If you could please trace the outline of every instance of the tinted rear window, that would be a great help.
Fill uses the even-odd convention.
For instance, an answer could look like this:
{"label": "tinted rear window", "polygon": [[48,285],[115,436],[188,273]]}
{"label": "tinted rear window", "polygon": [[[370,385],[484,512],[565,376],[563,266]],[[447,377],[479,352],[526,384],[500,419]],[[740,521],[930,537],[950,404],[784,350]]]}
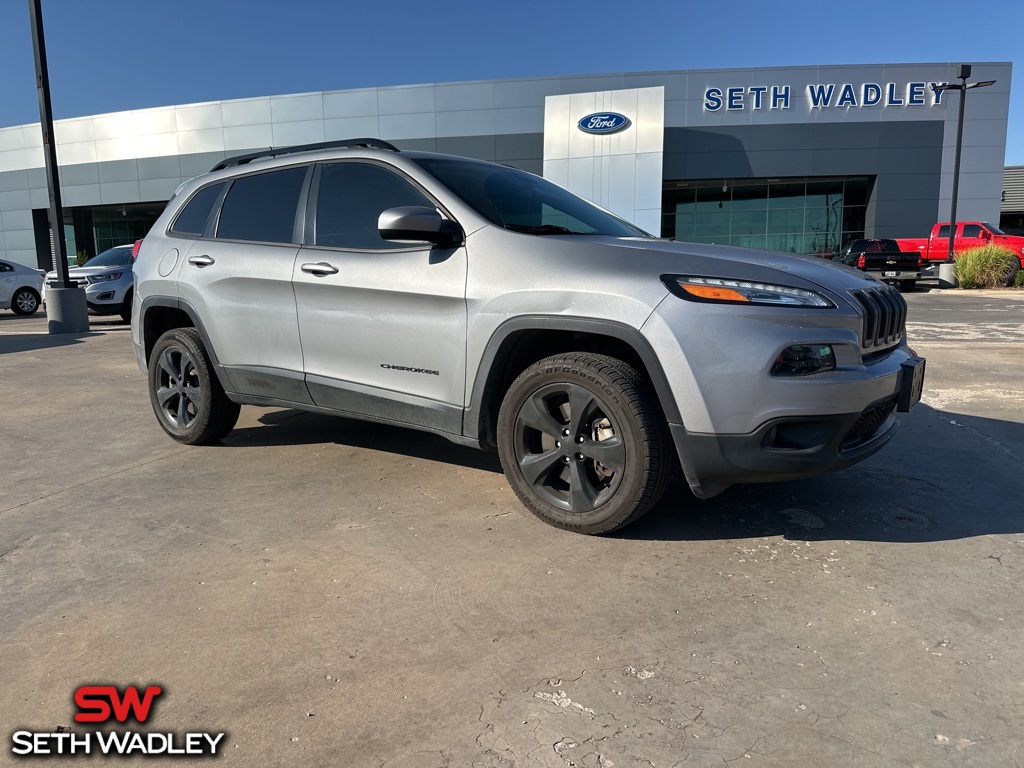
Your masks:
{"label": "tinted rear window", "polygon": [[305,166],[238,178],[234,181],[222,205],[217,234],[217,238],[264,242],[287,243],[292,242],[294,220],[303,182],[307,171]]}
{"label": "tinted rear window", "polygon": [[179,234],[199,236],[203,234],[211,212],[225,184],[221,182],[204,188],[194,195],[178,215],[172,226],[172,232]]}

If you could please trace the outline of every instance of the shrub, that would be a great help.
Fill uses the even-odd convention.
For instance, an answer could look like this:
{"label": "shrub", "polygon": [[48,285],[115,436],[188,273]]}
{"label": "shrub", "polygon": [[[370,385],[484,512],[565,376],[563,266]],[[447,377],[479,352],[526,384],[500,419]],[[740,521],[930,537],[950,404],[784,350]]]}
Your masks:
{"label": "shrub", "polygon": [[985,245],[967,249],[955,254],[956,273],[961,288],[992,288],[1005,286],[1013,279],[1019,268],[1019,257],[1010,249],[997,245]]}
{"label": "shrub", "polygon": [[1024,269],[1017,272],[1014,282],[1014,287],[1024,287]]}

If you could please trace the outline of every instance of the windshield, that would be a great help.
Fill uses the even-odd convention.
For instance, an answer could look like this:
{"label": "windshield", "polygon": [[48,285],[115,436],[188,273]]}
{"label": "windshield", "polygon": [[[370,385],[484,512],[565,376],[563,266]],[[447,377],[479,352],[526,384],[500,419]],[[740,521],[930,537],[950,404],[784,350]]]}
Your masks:
{"label": "windshield", "polygon": [[483,217],[497,225],[514,231],[540,235],[604,235],[620,237],[651,237],[651,235],[542,178],[519,170],[487,163],[444,158],[414,158],[415,162],[431,174]]}
{"label": "windshield", "polygon": [[994,234],[999,235],[1005,235],[1006,233],[1001,230],[1001,229],[986,222],[982,222],[983,226],[988,229]]}
{"label": "windshield", "polygon": [[82,266],[85,267],[130,266],[132,263],[132,246],[127,245],[125,246],[117,246],[102,253],[85,262]]}

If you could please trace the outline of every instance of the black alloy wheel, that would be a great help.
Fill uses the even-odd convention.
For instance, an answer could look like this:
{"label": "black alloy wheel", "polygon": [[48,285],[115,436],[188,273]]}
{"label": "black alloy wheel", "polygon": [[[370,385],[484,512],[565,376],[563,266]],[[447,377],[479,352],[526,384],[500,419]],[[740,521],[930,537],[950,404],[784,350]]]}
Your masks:
{"label": "black alloy wheel", "polygon": [[667,428],[650,388],[634,368],[614,358],[588,353],[569,353],[544,359],[526,369],[509,388],[501,407],[498,423],[498,449],[507,478],[522,503],[542,520],[558,527],[589,534],[606,533],[633,522],[648,511],[660,499],[669,471]]}
{"label": "black alloy wheel", "polygon": [[149,367],[149,387],[151,403],[160,425],[176,441],[191,445],[215,442],[233,429],[241,408],[228,398],[214,371],[200,334],[193,328],[177,328],[168,331],[159,338],[150,356]]}

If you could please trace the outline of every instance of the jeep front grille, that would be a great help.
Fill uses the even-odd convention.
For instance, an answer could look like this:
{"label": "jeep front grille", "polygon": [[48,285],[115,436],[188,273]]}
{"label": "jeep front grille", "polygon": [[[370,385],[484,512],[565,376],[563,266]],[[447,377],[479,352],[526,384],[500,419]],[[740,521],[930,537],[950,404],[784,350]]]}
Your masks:
{"label": "jeep front grille", "polygon": [[885,285],[851,292],[858,304],[862,320],[860,342],[862,349],[874,349],[894,346],[903,338],[907,315],[907,303],[896,289]]}

